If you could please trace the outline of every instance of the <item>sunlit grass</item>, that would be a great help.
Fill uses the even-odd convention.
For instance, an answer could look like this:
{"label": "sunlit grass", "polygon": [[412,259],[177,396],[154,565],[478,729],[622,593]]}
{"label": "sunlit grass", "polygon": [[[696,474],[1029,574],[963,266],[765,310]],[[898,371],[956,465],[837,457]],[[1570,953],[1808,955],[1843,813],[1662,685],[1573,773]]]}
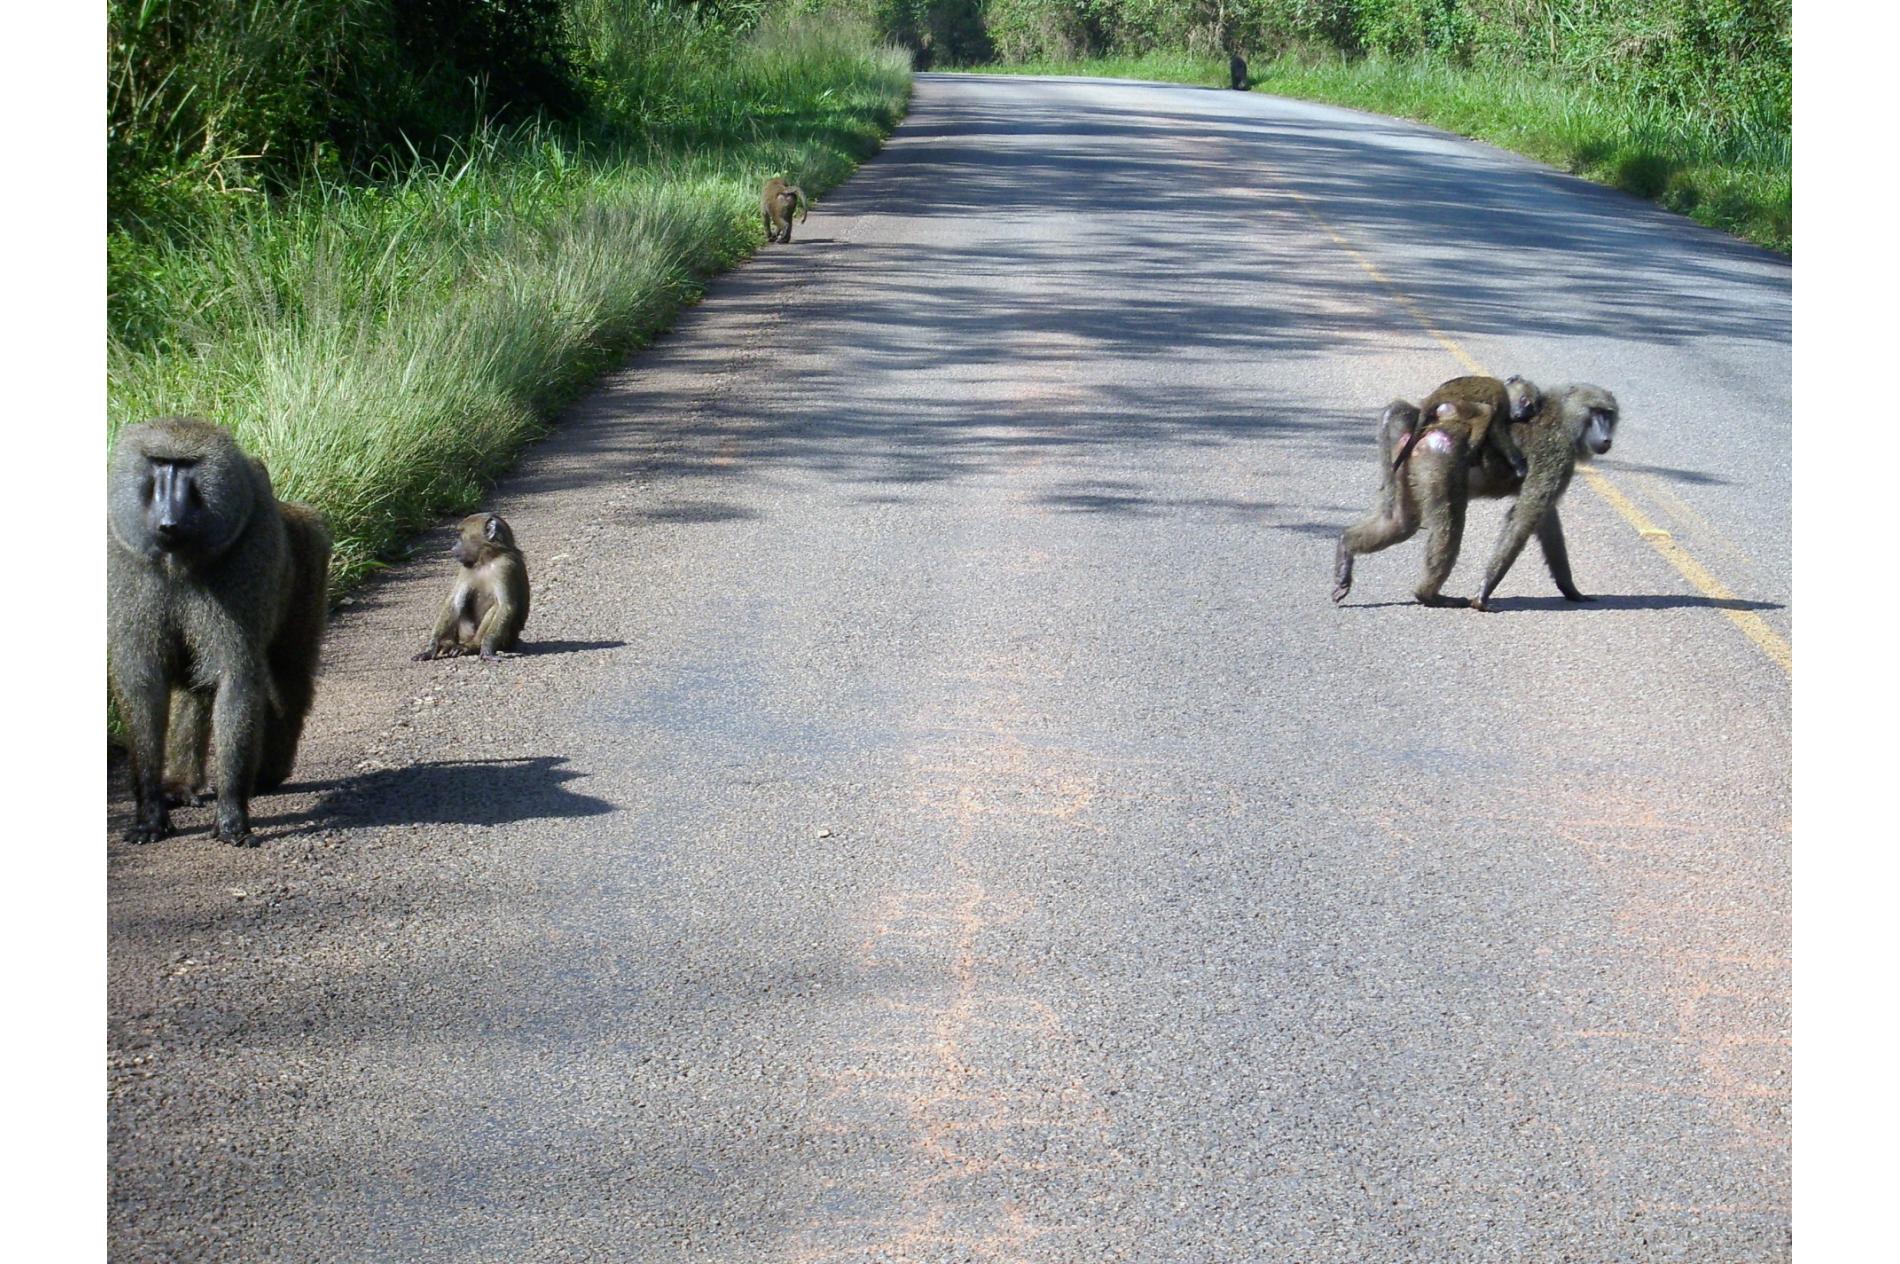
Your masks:
{"label": "sunlit grass", "polygon": [[789,172],[814,194],[841,181],[899,119],[909,92],[909,57],[847,27],[796,28],[769,23],[726,62],[673,67],[674,115],[662,124],[596,133],[586,142],[535,127],[481,136],[448,163],[420,164],[374,187],[313,180],[288,200],[240,200],[186,228],[111,242],[113,334],[109,349],[108,430],[161,413],[196,413],[226,425],[268,464],[280,494],[318,505],[336,537],[335,583],[345,588],[423,524],[476,502],[486,484],[566,401],[617,359],[664,328],[711,276],[761,243],[756,191],[766,175]]}
{"label": "sunlit grass", "polygon": [[[1743,127],[1726,132],[1611,97],[1584,84],[1526,71],[1491,68],[1482,71],[1423,61],[1282,58],[1249,66],[1253,90],[1341,105],[1417,120],[1501,146],[1648,199],[1709,225],[1787,254],[1792,246],[1792,139],[1787,132]],[[1145,57],[981,67],[984,72],[1083,75],[1227,86],[1226,63],[1179,54],[1152,54]]]}

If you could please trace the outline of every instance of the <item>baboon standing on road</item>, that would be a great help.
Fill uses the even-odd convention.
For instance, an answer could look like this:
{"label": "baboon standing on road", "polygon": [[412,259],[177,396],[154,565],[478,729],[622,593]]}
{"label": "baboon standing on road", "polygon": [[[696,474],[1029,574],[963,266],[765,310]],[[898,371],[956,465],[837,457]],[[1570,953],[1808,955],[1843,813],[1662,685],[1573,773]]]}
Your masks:
{"label": "baboon standing on road", "polygon": [[218,802],[216,836],[229,844],[250,845],[248,802],[255,789],[274,787],[288,777],[310,703],[326,612],[330,536],[315,510],[277,501],[265,465],[245,454],[226,431],[199,419],[171,417],[129,428],[120,435],[111,456],[108,491],[109,679],[129,736],[135,800],[134,842],[154,841],[171,833],[167,791],[192,800],[207,788],[207,752]]}

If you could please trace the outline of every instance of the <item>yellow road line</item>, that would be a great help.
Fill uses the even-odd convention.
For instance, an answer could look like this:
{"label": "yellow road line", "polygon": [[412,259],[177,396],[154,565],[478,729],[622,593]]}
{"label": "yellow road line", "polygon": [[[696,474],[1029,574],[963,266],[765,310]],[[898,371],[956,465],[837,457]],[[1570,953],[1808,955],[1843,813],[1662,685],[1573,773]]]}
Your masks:
{"label": "yellow road line", "polygon": [[1422,328],[1473,374],[1487,375],[1485,370],[1454,340],[1444,333],[1416,303],[1379,270],[1372,261],[1337,232],[1314,208],[1306,196],[1291,188],[1287,190],[1322,230],[1378,284],[1386,290],[1413,318]]}
{"label": "yellow road line", "polygon": [[[1581,463],[1576,468],[1592,491],[1619,513],[1691,586],[1715,603],[1732,603],[1740,600],[1667,533],[1654,525],[1599,469]],[[1395,285],[1372,261],[1337,232],[1299,191],[1288,188],[1287,192],[1299,203],[1317,225],[1470,373],[1491,376],[1490,372],[1434,323],[1424,311]],[[1791,675],[1793,668],[1792,646],[1754,612],[1718,604],[1722,613],[1769,659]]]}
{"label": "yellow road line", "polygon": [[[1736,602],[1740,598],[1721,583],[1674,540],[1670,533],[1655,526],[1600,470],[1580,464],[1578,470],[1592,490],[1609,504],[1698,591],[1715,602]],[[1719,608],[1764,654],[1791,675],[1793,668],[1792,646],[1754,612],[1724,605]]]}

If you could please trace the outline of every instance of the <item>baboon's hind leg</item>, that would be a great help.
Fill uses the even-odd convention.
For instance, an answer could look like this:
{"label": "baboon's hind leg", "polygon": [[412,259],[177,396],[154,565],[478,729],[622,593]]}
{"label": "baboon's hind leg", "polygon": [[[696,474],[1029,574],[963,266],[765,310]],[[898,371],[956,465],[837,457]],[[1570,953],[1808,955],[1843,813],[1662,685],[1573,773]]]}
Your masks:
{"label": "baboon's hind leg", "polygon": [[1335,558],[1335,584],[1331,599],[1337,604],[1348,595],[1352,587],[1354,559],[1357,555],[1377,552],[1409,539],[1419,529],[1420,519],[1408,498],[1395,493],[1384,498],[1376,510],[1344,531],[1338,541]]}
{"label": "baboon's hind leg", "polygon": [[1424,575],[1414,594],[1421,604],[1432,606],[1450,604],[1442,595],[1442,588],[1455,566],[1460,550],[1465,524],[1466,502],[1462,494],[1436,498],[1427,511],[1424,524],[1428,530]]}

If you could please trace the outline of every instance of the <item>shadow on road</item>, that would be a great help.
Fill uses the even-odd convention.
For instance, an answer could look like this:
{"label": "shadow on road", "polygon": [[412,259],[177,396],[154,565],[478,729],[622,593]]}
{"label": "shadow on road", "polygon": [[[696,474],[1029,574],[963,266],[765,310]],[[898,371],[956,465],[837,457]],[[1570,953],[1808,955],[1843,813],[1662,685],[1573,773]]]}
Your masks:
{"label": "shadow on road", "polygon": [[[1574,603],[1558,595],[1538,597],[1494,597],[1487,614],[1504,614],[1534,611],[1567,611],[1577,613],[1622,610],[1652,610],[1699,609],[1745,611],[1784,610],[1783,603],[1745,599],[1721,599],[1689,594],[1594,595],[1589,602]],[[1412,599],[1377,602],[1342,602],[1336,608],[1368,611],[1418,605]],[[1440,607],[1450,611],[1469,610],[1460,597],[1457,604]]]}
{"label": "shadow on road", "polygon": [[[692,444],[658,444],[625,424],[573,427],[571,461],[520,476],[510,486],[520,496],[642,475],[706,480],[717,489],[788,466],[875,488],[942,484],[1043,454],[1145,445],[1218,446],[1270,434],[1322,460],[1366,461],[1379,407],[1405,384],[1365,382],[1363,409],[1314,411],[1217,371],[1221,363],[1329,361],[1342,352],[1382,347],[1409,325],[1383,287],[1351,266],[1319,266],[1315,252],[1332,250],[1313,215],[1350,239],[1392,243],[1379,262],[1392,285],[1469,337],[1608,339],[1663,346],[1710,339],[1782,345],[1790,334],[1787,303],[1737,301],[1738,290],[1785,298],[1787,262],[1678,220],[1633,197],[1532,168],[1504,166],[1493,153],[1369,116],[1345,123],[1206,107],[1228,96],[1201,89],[1154,89],[1163,111],[1147,115],[1097,104],[1096,88],[1079,85],[993,104],[946,94],[918,110],[876,164],[827,199],[831,210],[982,224],[981,240],[847,241],[813,236],[713,282],[720,310],[784,332],[772,401],[717,395],[693,401]],[[579,407],[598,420],[677,415],[681,404],[667,383],[628,374]],[[717,374],[732,350],[717,339],[673,336],[661,352],[672,366]],[[745,513],[720,497],[641,511],[638,522],[714,523]],[[1109,496],[1064,506],[1082,512],[1145,511]],[[1646,471],[1684,484],[1722,481],[1701,471],[1655,467]],[[1562,365],[1503,365],[1558,381]],[[1048,389],[1018,390],[1025,369]],[[1052,235],[1051,220],[1082,228]]]}
{"label": "shadow on road", "polygon": [[585,772],[565,767],[565,756],[545,756],[516,759],[423,762],[303,787],[323,795],[308,813],[258,817],[258,827],[274,832],[282,825],[297,825],[289,834],[344,827],[357,828],[419,824],[457,824],[491,826],[526,820],[592,817],[614,812],[612,803],[567,789],[567,783],[586,777]]}
{"label": "shadow on road", "polygon": [[628,643],[623,640],[578,641],[574,640],[542,640],[530,641],[524,640],[519,643],[516,653],[523,656],[537,656],[588,652],[621,648]]}

